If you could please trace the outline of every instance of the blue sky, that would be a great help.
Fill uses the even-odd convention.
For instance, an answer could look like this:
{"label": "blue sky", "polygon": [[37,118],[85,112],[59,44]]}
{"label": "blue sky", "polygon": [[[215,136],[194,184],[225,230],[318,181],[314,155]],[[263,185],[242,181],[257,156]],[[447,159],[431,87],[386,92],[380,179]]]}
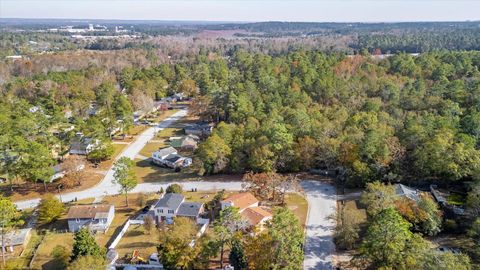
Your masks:
{"label": "blue sky", "polygon": [[286,21],[354,22],[372,22],[385,21],[389,22],[404,21],[431,21],[480,20],[480,0],[316,0],[193,0],[0,0],[0,18],[63,18],[96,19],[189,20],[224,21],[269,21],[273,20]]}

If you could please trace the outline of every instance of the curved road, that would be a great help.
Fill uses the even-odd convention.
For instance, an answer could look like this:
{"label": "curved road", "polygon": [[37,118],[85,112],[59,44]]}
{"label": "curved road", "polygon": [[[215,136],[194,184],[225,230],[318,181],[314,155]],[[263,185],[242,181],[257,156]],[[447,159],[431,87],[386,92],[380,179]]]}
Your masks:
{"label": "curved road", "polygon": [[[314,269],[323,270],[332,269],[332,256],[334,252],[334,247],[332,234],[334,223],[327,218],[335,212],[336,204],[336,192],[333,186],[327,183],[316,181],[302,181],[301,185],[305,192],[309,207],[309,211],[306,226],[306,236],[304,269]],[[93,187],[86,190],[57,195],[61,200],[65,202],[90,198],[97,198],[102,196],[119,194],[119,188],[112,183],[114,173],[113,168],[110,168],[100,183]],[[126,157],[133,159],[148,142],[154,137],[155,133],[168,127],[183,117],[187,114],[187,110],[183,109],[164,120],[156,127],[149,128],[137,137],[136,140],[129,144],[117,158]],[[233,182],[197,181],[190,182],[179,182],[185,190],[190,190],[194,188],[201,190],[242,190],[242,182],[237,181]],[[154,192],[158,191],[162,188],[165,190],[171,183],[141,183],[130,193],[149,192]],[[40,200],[40,198],[14,202],[19,209],[26,209],[36,207]]]}

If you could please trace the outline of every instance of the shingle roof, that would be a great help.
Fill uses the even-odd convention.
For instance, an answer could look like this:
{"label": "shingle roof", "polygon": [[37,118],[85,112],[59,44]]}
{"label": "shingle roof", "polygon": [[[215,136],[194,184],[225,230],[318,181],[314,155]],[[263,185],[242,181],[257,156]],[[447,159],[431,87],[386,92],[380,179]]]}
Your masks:
{"label": "shingle roof", "polygon": [[248,192],[243,192],[245,193],[240,193],[232,195],[223,200],[222,202],[230,202],[232,203],[234,207],[239,207],[241,211],[242,210],[250,206],[251,205],[259,202],[252,194]]}
{"label": "shingle roof", "polygon": [[395,191],[396,195],[400,196],[404,196],[412,200],[418,201],[420,199],[418,191],[402,184],[395,184]]}
{"label": "shingle roof", "polygon": [[109,211],[112,206],[113,208],[113,205],[76,205],[78,206],[73,206],[69,208],[68,215],[68,219],[81,218],[79,219],[93,218],[97,218],[104,217],[108,216]]}
{"label": "shingle roof", "polygon": [[177,209],[183,201],[184,200],[184,196],[180,194],[174,193],[167,193],[157,202],[155,206],[156,208],[161,207],[163,207],[173,209]]}
{"label": "shingle roof", "polygon": [[241,216],[249,222],[252,226],[256,226],[257,225],[263,220],[272,216],[273,215],[269,212],[265,210],[260,207],[253,207],[249,208],[246,208],[241,214]]}
{"label": "shingle roof", "polygon": [[202,203],[194,202],[185,202],[180,205],[180,206],[177,213],[177,216],[181,216],[196,217],[199,215],[203,205]]}
{"label": "shingle roof", "polygon": [[166,156],[172,154],[176,154],[177,152],[177,150],[175,148],[171,147],[165,147],[167,148],[160,149],[155,152],[156,155],[161,156]]}

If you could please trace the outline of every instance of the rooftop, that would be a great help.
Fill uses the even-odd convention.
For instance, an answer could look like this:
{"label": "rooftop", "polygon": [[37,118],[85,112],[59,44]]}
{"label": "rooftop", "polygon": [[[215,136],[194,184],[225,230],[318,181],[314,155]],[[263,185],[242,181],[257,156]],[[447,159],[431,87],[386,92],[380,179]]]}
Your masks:
{"label": "rooftop", "polygon": [[194,202],[185,202],[181,204],[178,210],[177,215],[180,216],[197,217],[200,213],[203,205],[202,203]]}
{"label": "rooftop", "polygon": [[31,230],[31,228],[26,228],[28,229],[24,229],[14,230],[6,233],[4,237],[5,237],[5,246],[12,246],[23,245],[28,237]]}
{"label": "rooftop", "polygon": [[174,193],[167,193],[156,203],[155,208],[161,207],[165,208],[176,209],[181,205],[184,200],[184,196],[180,194]]}
{"label": "rooftop", "polygon": [[232,195],[223,200],[222,202],[231,202],[234,206],[239,208],[242,210],[250,206],[251,205],[259,202],[255,197],[254,195],[249,192],[243,192],[245,193],[240,193]]}
{"label": "rooftop", "polygon": [[73,218],[85,219],[89,218],[91,219],[106,218],[111,208],[115,206],[112,205],[76,205],[78,206],[73,206],[69,208],[68,215],[68,219],[75,219]]}
{"label": "rooftop", "polygon": [[177,150],[175,148],[171,147],[167,147],[158,150],[153,153],[153,155],[156,155],[161,157],[166,156],[177,153]]}
{"label": "rooftop", "polygon": [[260,207],[252,207],[250,208],[246,208],[241,214],[241,216],[245,219],[253,226],[255,226],[262,222],[265,218],[269,218],[273,215],[269,212],[265,210]]}
{"label": "rooftop", "polygon": [[415,201],[417,201],[420,199],[418,191],[402,184],[395,184],[395,192],[397,196],[403,196]]}

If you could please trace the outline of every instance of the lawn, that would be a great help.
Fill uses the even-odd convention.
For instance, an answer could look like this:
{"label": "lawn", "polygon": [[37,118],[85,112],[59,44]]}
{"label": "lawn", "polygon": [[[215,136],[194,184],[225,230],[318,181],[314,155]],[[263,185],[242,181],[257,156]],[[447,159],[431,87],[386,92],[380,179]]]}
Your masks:
{"label": "lawn", "polygon": [[73,244],[73,233],[48,233],[44,238],[42,242],[38,247],[35,259],[32,265],[32,268],[37,269],[61,269],[61,265],[58,265],[58,262],[53,258],[52,253],[53,249],[57,246],[64,246],[70,254]]}
{"label": "lawn", "polygon": [[139,256],[147,260],[151,253],[157,252],[157,246],[159,238],[158,232],[154,227],[150,232],[146,232],[143,225],[131,225],[128,230],[122,238],[119,243],[115,248],[119,255],[119,258],[124,258],[131,255],[134,250],[139,250]]}
{"label": "lawn", "polygon": [[[139,205],[138,200],[140,194],[130,194],[128,197],[129,206],[127,208],[125,201],[125,196],[121,195],[113,196],[108,196],[103,199],[102,203],[107,204],[113,204],[115,207],[115,216],[109,229],[105,234],[99,233],[96,236],[97,243],[102,246],[107,247],[113,239],[111,238],[119,233],[127,220],[135,215],[144,205]],[[145,194],[146,199],[145,203],[155,201],[159,197],[154,194]]]}
{"label": "lawn", "polygon": [[148,142],[145,146],[139,153],[141,155],[149,158],[150,157],[153,155],[151,154],[161,148],[168,146],[165,142],[161,141],[150,141],[152,142]]}
{"label": "lawn", "polygon": [[300,222],[302,226],[305,226],[308,212],[308,203],[306,199],[301,195],[297,193],[290,193],[286,195],[285,199],[288,210],[289,209],[296,215]]}
{"label": "lawn", "polygon": [[192,173],[184,172],[176,172],[172,169],[160,167],[155,165],[151,164],[149,159],[145,160],[136,159],[135,162],[136,166],[134,167],[134,171],[139,183],[150,182],[158,182],[181,181],[192,181],[200,179],[196,174]]}

